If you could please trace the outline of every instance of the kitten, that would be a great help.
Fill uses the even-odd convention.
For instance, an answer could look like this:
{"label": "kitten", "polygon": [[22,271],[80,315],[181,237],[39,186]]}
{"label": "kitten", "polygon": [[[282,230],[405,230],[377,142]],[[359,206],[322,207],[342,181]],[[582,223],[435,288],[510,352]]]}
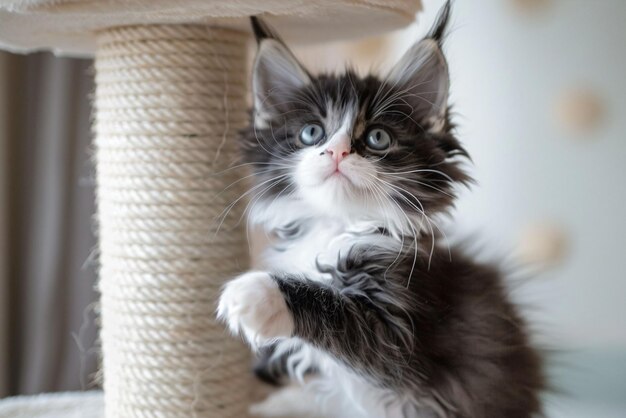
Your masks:
{"label": "kitten", "polygon": [[439,247],[433,217],[446,212],[453,204],[456,186],[471,181],[461,165],[467,154],[453,134],[448,111],[449,76],[441,45],[451,9],[447,3],[428,36],[411,47],[386,77],[359,77],[350,70],[341,75],[314,76],[304,69],[274,31],[258,18],[252,20],[259,47],[253,74],[254,109],[251,126],[243,136],[244,156],[256,173],[250,222],[261,226],[274,241],[264,254],[264,270],[247,272],[225,285],[217,312],[233,333],[241,333],[253,348],[269,353],[258,371],[267,380],[293,382],[251,409],[260,416],[371,418],[419,417],[426,418],[526,418],[541,414],[539,391],[545,387],[540,356],[530,347],[525,325],[508,295],[497,268],[475,262],[460,249]]}

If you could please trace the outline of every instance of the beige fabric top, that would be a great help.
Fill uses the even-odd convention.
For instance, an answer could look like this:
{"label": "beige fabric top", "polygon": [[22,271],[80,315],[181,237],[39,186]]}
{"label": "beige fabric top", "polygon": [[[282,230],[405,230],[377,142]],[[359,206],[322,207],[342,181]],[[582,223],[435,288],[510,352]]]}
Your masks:
{"label": "beige fabric top", "polygon": [[421,7],[420,0],[0,0],[0,48],[16,52],[25,52],[50,49],[58,53],[68,55],[89,56],[94,52],[95,46],[94,32],[107,27],[140,24],[208,23],[220,26],[249,30],[248,16],[262,14],[289,40],[312,42],[373,35],[402,27],[412,22]]}

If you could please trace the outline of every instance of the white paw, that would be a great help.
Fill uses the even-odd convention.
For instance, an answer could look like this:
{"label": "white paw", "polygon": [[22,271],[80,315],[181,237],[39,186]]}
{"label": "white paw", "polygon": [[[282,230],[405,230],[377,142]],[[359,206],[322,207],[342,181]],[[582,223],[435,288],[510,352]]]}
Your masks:
{"label": "white paw", "polygon": [[292,315],[276,282],[265,272],[254,271],[246,273],[227,283],[223,289],[217,310],[218,318],[226,323],[233,334],[243,333],[250,344],[255,348],[271,340],[292,335],[294,327]]}

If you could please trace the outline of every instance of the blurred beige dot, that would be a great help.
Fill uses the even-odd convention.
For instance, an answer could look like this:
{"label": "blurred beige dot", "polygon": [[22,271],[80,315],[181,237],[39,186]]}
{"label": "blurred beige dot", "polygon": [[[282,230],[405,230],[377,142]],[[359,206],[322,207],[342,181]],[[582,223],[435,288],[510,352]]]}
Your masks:
{"label": "blurred beige dot", "polygon": [[550,4],[552,0],[510,0],[515,11],[527,15],[540,13],[546,10]]}
{"label": "blurred beige dot", "polygon": [[385,58],[388,55],[390,48],[388,37],[383,36],[365,39],[354,43],[354,45],[346,49],[346,54],[349,54],[351,63],[360,69],[367,70],[371,64]]}
{"label": "blurred beige dot", "polygon": [[566,255],[568,244],[567,234],[563,228],[553,223],[544,222],[527,226],[522,232],[518,245],[518,257],[522,263],[542,268],[547,268],[556,265],[562,261]]}
{"label": "blurred beige dot", "polygon": [[604,105],[599,95],[590,89],[584,88],[575,88],[564,92],[557,98],[556,109],[556,115],[558,122],[564,130],[573,133],[585,133],[591,131],[599,125],[603,118],[604,114]]}

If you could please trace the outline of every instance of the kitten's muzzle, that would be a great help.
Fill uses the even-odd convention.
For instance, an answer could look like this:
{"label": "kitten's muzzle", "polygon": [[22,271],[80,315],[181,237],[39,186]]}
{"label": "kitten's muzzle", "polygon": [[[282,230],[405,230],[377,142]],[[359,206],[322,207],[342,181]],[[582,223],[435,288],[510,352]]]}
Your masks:
{"label": "kitten's muzzle", "polygon": [[340,134],[333,137],[328,143],[324,153],[332,158],[336,165],[337,169],[341,161],[350,154],[351,148],[351,141],[349,136],[344,134]]}

